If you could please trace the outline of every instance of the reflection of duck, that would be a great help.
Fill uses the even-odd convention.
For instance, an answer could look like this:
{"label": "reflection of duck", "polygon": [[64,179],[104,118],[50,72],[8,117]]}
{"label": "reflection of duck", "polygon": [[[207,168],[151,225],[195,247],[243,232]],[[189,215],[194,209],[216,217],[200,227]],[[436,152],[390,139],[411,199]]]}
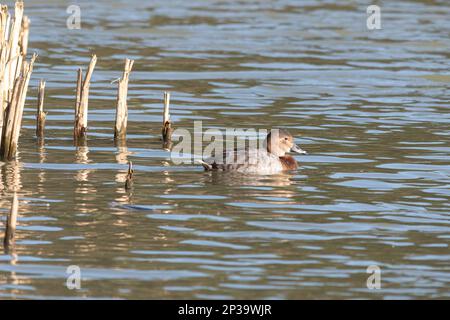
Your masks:
{"label": "reflection of duck", "polygon": [[[200,181],[206,185],[232,186],[247,187],[269,187],[269,189],[254,189],[258,194],[257,196],[261,195],[266,196],[265,191],[270,190],[272,196],[289,197],[293,196],[295,193],[292,192],[285,188],[279,189],[273,189],[273,187],[285,187],[293,185],[296,181],[291,178],[294,177],[290,174],[257,175],[246,175],[239,172],[231,171],[226,174],[222,174],[222,172],[214,171],[213,174],[202,177]],[[248,190],[253,188],[249,188]]]}
{"label": "reflection of duck", "polygon": [[264,148],[247,149],[243,150],[225,151],[222,157],[216,156],[201,161],[202,166],[208,171],[234,171],[249,174],[274,174],[286,171],[298,169],[297,162],[292,156],[285,154],[290,151],[302,154],[306,154],[306,152],[300,148],[294,143],[292,135],[284,129],[273,129],[267,136],[264,144]]}

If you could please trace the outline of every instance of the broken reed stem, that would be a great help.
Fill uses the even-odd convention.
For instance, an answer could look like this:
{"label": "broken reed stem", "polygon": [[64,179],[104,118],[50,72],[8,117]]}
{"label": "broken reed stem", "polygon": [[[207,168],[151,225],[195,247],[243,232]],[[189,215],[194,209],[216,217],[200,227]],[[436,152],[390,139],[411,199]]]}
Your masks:
{"label": "broken reed stem", "polygon": [[125,65],[124,72],[122,77],[119,81],[118,87],[117,102],[116,113],[115,124],[114,139],[125,139],[126,137],[127,126],[128,114],[127,97],[128,93],[128,87],[129,77],[135,60],[125,59]]}
{"label": "broken reed stem", "polygon": [[22,121],[23,111],[28,87],[35,59],[38,55],[34,54],[30,62],[24,61],[22,67],[22,71],[16,79],[14,84],[12,97],[10,103],[9,103],[5,112],[5,126],[3,131],[2,142],[0,152],[1,157],[6,160],[10,160],[14,158],[16,154]]}
{"label": "broken reed stem", "polygon": [[92,57],[87,71],[84,80],[82,80],[82,70],[78,68],[77,81],[77,92],[75,110],[74,135],[74,141],[77,145],[79,141],[84,139],[86,135],[87,127],[88,106],[89,92],[90,82],[97,60],[95,53]]}
{"label": "broken reed stem", "polygon": [[127,190],[131,189],[133,185],[133,177],[134,171],[132,162],[130,161],[127,175],[126,179],[125,188]]}
{"label": "broken reed stem", "polygon": [[5,233],[4,240],[4,245],[5,249],[9,248],[10,246],[14,244],[14,240],[17,221],[18,209],[18,198],[17,193],[14,193],[11,209],[7,217]]}
{"label": "broken reed stem", "polygon": [[11,18],[7,6],[0,6],[0,158],[6,160],[13,159],[16,153],[22,120],[23,110],[30,78],[36,56],[35,54],[29,63],[25,60],[28,46],[29,24],[29,19],[23,15],[24,9],[24,5],[22,1],[15,2],[14,18]]}
{"label": "broken reed stem", "polygon": [[7,104],[8,84],[5,80],[5,71],[7,64],[7,56],[8,50],[6,40],[8,33],[10,20],[10,16],[6,5],[1,5],[0,12],[0,44],[1,42],[0,51],[0,113],[0,150],[2,145],[2,139],[4,123],[4,114]]}
{"label": "broken reed stem", "polygon": [[28,45],[29,31],[30,20],[28,17],[24,16],[22,22],[22,27],[20,35],[20,42],[21,54],[25,57],[27,53],[28,49]]}
{"label": "broken reed stem", "polygon": [[170,115],[169,111],[170,103],[170,93],[168,92],[164,92],[164,107],[163,120],[162,133],[163,141],[166,143],[171,141],[172,133],[173,133],[173,129],[171,126],[172,124],[170,120]]}
{"label": "broken reed stem", "polygon": [[44,137],[44,131],[46,118],[46,114],[44,111],[44,105],[45,85],[45,81],[41,80],[40,81],[38,92],[37,113],[37,115],[36,136],[41,139]]}

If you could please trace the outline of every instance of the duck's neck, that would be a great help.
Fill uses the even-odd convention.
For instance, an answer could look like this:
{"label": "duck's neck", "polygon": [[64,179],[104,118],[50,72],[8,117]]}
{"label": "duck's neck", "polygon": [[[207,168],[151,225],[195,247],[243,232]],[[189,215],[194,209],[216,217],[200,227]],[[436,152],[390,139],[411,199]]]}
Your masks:
{"label": "duck's neck", "polygon": [[286,155],[286,153],[279,148],[280,147],[274,146],[269,142],[271,141],[267,141],[266,145],[266,149],[269,154],[272,154],[279,157],[282,157]]}

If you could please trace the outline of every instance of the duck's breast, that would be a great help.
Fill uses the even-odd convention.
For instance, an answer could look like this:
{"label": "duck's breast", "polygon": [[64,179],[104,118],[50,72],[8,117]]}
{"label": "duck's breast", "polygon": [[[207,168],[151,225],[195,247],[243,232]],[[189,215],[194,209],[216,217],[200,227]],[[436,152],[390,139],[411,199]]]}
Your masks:
{"label": "duck's breast", "polygon": [[287,171],[288,170],[294,170],[298,168],[298,166],[297,162],[293,157],[289,155],[284,155],[286,156],[279,157],[279,161],[280,161],[283,168],[283,170]]}

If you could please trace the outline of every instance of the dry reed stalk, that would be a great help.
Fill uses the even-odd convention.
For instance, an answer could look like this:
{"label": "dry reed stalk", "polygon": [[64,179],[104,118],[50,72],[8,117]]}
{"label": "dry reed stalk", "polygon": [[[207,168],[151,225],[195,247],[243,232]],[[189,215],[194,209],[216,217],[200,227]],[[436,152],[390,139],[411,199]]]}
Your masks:
{"label": "dry reed stalk", "polygon": [[134,171],[132,162],[130,160],[126,179],[125,188],[127,190],[131,189],[133,185],[133,177]]}
{"label": "dry reed stalk", "polygon": [[22,22],[22,27],[20,37],[20,43],[21,53],[23,56],[27,56],[28,46],[29,31],[30,19],[26,16],[24,16]]}
{"label": "dry reed stalk", "polygon": [[92,57],[87,71],[84,80],[82,80],[82,70],[78,68],[77,81],[77,93],[75,111],[74,136],[74,140],[76,144],[85,138],[87,130],[88,107],[89,91],[90,83],[91,79],[97,60],[95,53]]}
{"label": "dry reed stalk", "polygon": [[7,217],[5,233],[4,238],[4,246],[7,250],[10,246],[14,244],[14,240],[17,221],[18,211],[18,205],[19,205],[17,193],[14,193],[11,209]]}
{"label": "dry reed stalk", "polygon": [[4,79],[5,72],[7,60],[8,49],[6,43],[6,37],[8,37],[9,25],[10,17],[7,6],[1,4],[0,13],[0,148],[1,150],[4,121],[4,114],[7,104],[8,83]]}
{"label": "dry reed stalk", "polygon": [[119,81],[118,87],[117,102],[115,124],[115,128],[114,135],[115,139],[125,139],[126,137],[127,126],[128,114],[127,97],[128,93],[128,85],[130,73],[134,64],[134,60],[126,59],[125,64],[124,72],[122,77]]}
{"label": "dry reed stalk", "polygon": [[[76,97],[75,112],[75,116],[76,117],[78,116],[81,100],[82,79],[82,69],[80,68],[78,68],[77,73],[77,86]],[[75,119],[76,122],[76,118]]]}
{"label": "dry reed stalk", "polygon": [[2,140],[2,144],[0,150],[0,155],[2,159],[10,160],[14,158],[16,154],[22,121],[23,111],[28,87],[35,59],[38,55],[34,54],[30,62],[23,61],[22,67],[22,71],[15,80],[10,103],[8,105],[4,115],[4,124]]}
{"label": "dry reed stalk", "polygon": [[[22,1],[18,1],[15,5],[15,10],[14,12],[15,16],[11,20],[10,27],[10,31],[9,35],[6,35],[7,42],[8,54],[7,55],[8,59],[5,73],[5,77],[11,87],[20,72],[20,68],[22,60],[21,49],[20,51],[21,33],[22,22],[23,18],[24,6]],[[8,32],[7,30],[4,31]]]}
{"label": "dry reed stalk", "polygon": [[45,81],[41,80],[40,81],[38,92],[37,113],[37,115],[36,136],[41,139],[44,137],[44,131],[46,118],[46,114],[44,111],[44,105],[45,85]]}
{"label": "dry reed stalk", "polygon": [[0,6],[0,158],[6,160],[13,159],[16,153],[22,120],[23,110],[30,77],[36,55],[33,56],[30,62],[26,62],[26,55],[28,46],[29,24],[29,19],[23,15],[24,7],[22,0],[15,3],[14,17],[10,16],[7,6]]}
{"label": "dry reed stalk", "polygon": [[169,111],[170,103],[170,93],[168,92],[164,92],[164,109],[163,118],[162,135],[164,143],[168,143],[172,140],[171,139],[173,131],[172,124],[170,120],[170,115]]}

